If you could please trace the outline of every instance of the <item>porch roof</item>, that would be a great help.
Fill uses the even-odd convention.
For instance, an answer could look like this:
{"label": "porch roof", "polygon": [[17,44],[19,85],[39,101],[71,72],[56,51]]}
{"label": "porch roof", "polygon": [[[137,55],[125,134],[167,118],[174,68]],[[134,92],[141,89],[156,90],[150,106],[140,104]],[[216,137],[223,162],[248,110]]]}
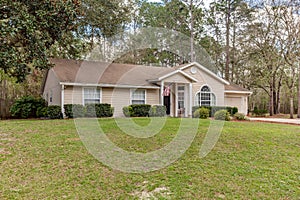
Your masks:
{"label": "porch roof", "polygon": [[151,79],[147,81],[152,82],[156,82],[154,83],[160,82],[164,80],[168,79],[174,76],[178,75],[182,77],[192,83],[194,82],[198,82],[199,81],[195,78],[184,72],[180,70],[177,70],[173,71],[157,78],[155,79]]}

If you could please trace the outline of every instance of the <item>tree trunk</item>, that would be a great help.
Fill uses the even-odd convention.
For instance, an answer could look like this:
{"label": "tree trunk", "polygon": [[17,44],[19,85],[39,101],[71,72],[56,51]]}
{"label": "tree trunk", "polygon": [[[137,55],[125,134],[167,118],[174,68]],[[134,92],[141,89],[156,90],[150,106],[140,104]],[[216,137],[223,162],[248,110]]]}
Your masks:
{"label": "tree trunk", "polygon": [[229,80],[230,75],[229,74],[230,57],[230,40],[229,42],[230,38],[230,25],[231,11],[230,13],[231,8],[230,4],[230,0],[227,0],[227,5],[226,22],[226,57],[225,74],[225,79],[228,80]]}
{"label": "tree trunk", "polygon": [[291,119],[295,118],[293,117],[294,111],[294,101],[293,103],[294,100],[293,95],[290,95],[290,119]]}
{"label": "tree trunk", "polygon": [[277,100],[276,98],[277,104],[277,114],[280,114],[281,106],[280,92],[281,86],[281,77],[280,80],[278,84],[277,93]]}
{"label": "tree trunk", "polygon": [[276,89],[274,86],[273,93],[273,103],[274,115],[278,114],[277,111],[277,104],[278,106],[277,101],[277,94]]}
{"label": "tree trunk", "polygon": [[194,22],[193,7],[193,0],[190,0],[190,14],[191,20],[190,18],[191,22],[190,20],[191,27],[190,42],[191,53],[190,51],[191,55],[191,62],[194,62],[195,61],[194,52],[194,32],[193,34],[194,28]]}
{"label": "tree trunk", "polygon": [[298,80],[299,78],[298,83],[298,113],[297,117],[300,118],[300,71],[297,73],[299,73],[299,77]]}
{"label": "tree trunk", "polygon": [[270,85],[270,93],[269,108],[270,116],[273,116],[274,114],[274,96],[273,98],[274,95],[273,90],[274,92],[274,87],[272,83]]}
{"label": "tree trunk", "polygon": [[299,73],[298,77],[299,75],[298,80],[299,78],[298,83],[298,109],[297,118],[300,118],[300,65],[298,62],[298,75]]}

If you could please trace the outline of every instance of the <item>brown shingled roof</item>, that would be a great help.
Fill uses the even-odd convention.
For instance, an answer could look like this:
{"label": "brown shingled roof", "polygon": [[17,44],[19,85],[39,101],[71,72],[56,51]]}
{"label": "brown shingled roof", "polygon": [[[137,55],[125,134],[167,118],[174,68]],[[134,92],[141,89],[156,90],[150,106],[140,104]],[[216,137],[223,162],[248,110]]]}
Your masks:
{"label": "brown shingled roof", "polygon": [[229,84],[231,85],[225,85],[225,91],[236,91],[247,92],[251,93],[252,92],[242,87],[232,83]]}
{"label": "brown shingled roof", "polygon": [[54,65],[53,70],[61,82],[75,83],[96,84],[106,84],[123,85],[146,86],[153,86],[147,80],[156,78],[172,72],[175,70],[171,68],[155,67],[137,65],[127,64],[123,64],[89,61],[81,61],[62,59],[52,59],[51,61]]}

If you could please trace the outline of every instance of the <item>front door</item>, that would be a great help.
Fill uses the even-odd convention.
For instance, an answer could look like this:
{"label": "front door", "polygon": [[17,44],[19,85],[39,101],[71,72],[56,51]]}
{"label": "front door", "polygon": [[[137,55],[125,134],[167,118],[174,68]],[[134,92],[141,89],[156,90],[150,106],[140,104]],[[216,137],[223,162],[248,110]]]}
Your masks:
{"label": "front door", "polygon": [[171,100],[170,95],[168,96],[164,96],[164,106],[166,106],[166,114],[169,115],[170,115],[170,108]]}

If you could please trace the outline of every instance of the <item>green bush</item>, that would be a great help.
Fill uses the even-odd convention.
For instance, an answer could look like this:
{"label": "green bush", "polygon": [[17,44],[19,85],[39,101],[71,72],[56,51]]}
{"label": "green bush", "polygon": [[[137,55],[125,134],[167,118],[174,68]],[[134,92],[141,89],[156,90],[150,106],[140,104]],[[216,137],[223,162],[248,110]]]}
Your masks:
{"label": "green bush", "polygon": [[[211,107],[209,106],[194,106],[193,105],[192,110],[193,115],[197,109],[198,110],[200,108],[204,108],[208,109],[209,113],[209,117],[211,117],[211,113],[210,115],[211,111]],[[194,118],[194,115],[193,116]]]}
{"label": "green bush", "polygon": [[[135,105],[131,105],[123,107],[123,114],[127,117],[145,117],[149,116],[149,115],[151,111],[151,105],[145,104],[133,104]],[[162,112],[162,109],[159,108],[159,112]]]}
{"label": "green bush", "polygon": [[65,104],[64,106],[64,110],[66,117],[71,118],[77,118],[84,117],[85,115],[85,109],[83,105],[79,104]]}
{"label": "green bush", "polygon": [[245,114],[241,113],[235,113],[234,118],[237,120],[245,120],[246,118]]}
{"label": "green bush", "polygon": [[[12,116],[18,118],[36,118],[37,116],[37,114],[42,115],[43,112],[42,111],[46,106],[46,101],[43,99],[39,97],[40,98],[36,98],[32,96],[24,96],[15,101],[10,110]],[[36,112],[39,110],[39,113]]]}
{"label": "green bush", "polygon": [[149,116],[152,117],[162,117],[166,115],[166,106],[159,105],[155,105],[151,107],[149,112]]}
{"label": "green bush", "polygon": [[133,104],[135,105],[130,105],[130,106],[132,110],[132,112],[129,108],[130,114],[130,116],[133,117],[145,117],[149,116],[149,112],[151,107],[151,105],[145,104]]}
{"label": "green bush", "polygon": [[112,117],[113,115],[113,109],[110,104],[87,104],[86,107],[86,111],[85,116],[88,117],[95,117],[99,118],[106,117]]}
{"label": "green bush", "polygon": [[256,107],[255,106],[253,111],[252,111],[255,116],[264,116],[269,112],[265,109],[259,109]]}
{"label": "green bush", "polygon": [[47,107],[46,112],[46,117],[49,117],[51,119],[61,119],[63,118],[63,114],[61,112],[61,107],[57,105],[51,105]]}
{"label": "green bush", "polygon": [[47,107],[39,107],[37,110],[36,114],[38,118],[47,117]]}
{"label": "green bush", "polygon": [[215,113],[220,110],[227,110],[232,117],[234,114],[238,112],[238,108],[236,107],[232,107],[226,106],[228,107],[222,106],[193,106],[192,109],[192,113],[193,113],[198,109],[204,107],[202,108],[207,108],[209,111],[209,117],[214,117]]}
{"label": "green bush", "polygon": [[225,107],[225,108],[229,113],[232,117],[233,116],[238,112],[238,108],[236,107]]}
{"label": "green bush", "polygon": [[230,115],[228,111],[226,110],[220,110],[216,112],[214,116],[214,119],[217,120],[221,120],[230,121]]}
{"label": "green bush", "polygon": [[215,106],[211,107],[211,116],[214,117],[216,112],[220,111],[221,110],[226,110],[228,109],[224,106]]}
{"label": "green bush", "polygon": [[204,107],[202,107],[198,109],[193,113],[193,117],[196,118],[207,119],[209,116],[209,109]]}
{"label": "green bush", "polygon": [[126,117],[130,117],[130,106],[126,106],[125,107],[124,106],[122,110],[123,110],[124,117],[125,116]]}

